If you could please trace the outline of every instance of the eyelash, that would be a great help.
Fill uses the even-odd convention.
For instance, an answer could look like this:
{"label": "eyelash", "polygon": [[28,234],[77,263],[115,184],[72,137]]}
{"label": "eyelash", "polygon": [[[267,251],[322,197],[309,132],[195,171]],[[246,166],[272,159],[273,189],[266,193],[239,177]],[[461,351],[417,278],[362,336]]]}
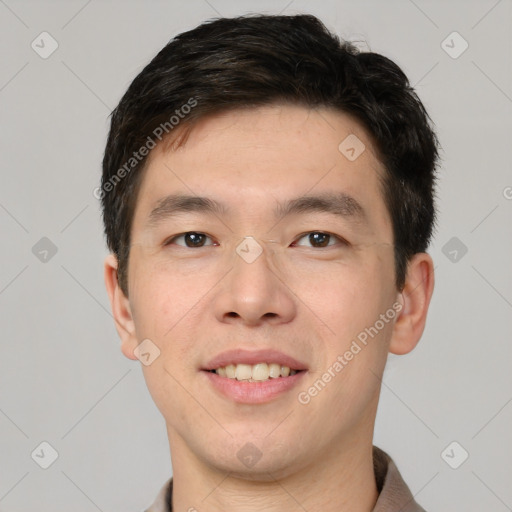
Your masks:
{"label": "eyelash", "polygon": [[[211,239],[211,237],[210,237],[204,233],[195,231],[189,231],[174,236],[164,242],[164,246],[167,246],[172,244],[175,240],[185,236],[188,234],[192,234],[201,235],[205,236]],[[185,245],[183,245],[183,247],[188,248],[192,248]],[[214,244],[209,244],[212,245],[216,245]],[[200,248],[202,247],[204,246],[200,246]]]}
{"label": "eyelash", "polygon": [[[336,240],[343,245],[348,246],[349,244],[346,240],[336,234],[325,231],[309,231],[298,236],[297,239],[291,244],[293,245],[295,244],[303,238],[308,236],[312,234],[319,234],[326,235]],[[330,244],[330,243],[325,247],[331,247],[337,244]],[[314,248],[319,249],[324,247],[312,247],[310,248]]]}
{"label": "eyelash", "polygon": [[[329,236],[337,240],[341,244],[346,246],[350,245],[347,241],[339,236],[329,232],[325,231],[308,231],[298,236],[292,244],[292,246],[297,246],[297,242],[309,235],[314,234],[321,234]],[[176,235],[164,242],[164,246],[169,246],[178,239],[187,235],[190,234],[202,235],[213,240],[210,236],[204,233],[200,232],[193,231],[189,231]],[[323,247],[315,247],[311,246],[310,248],[318,249],[325,248]],[[213,246],[218,245],[218,243],[213,243],[206,246]],[[178,244],[181,246],[187,248],[194,248],[189,246]],[[325,247],[331,247],[336,244],[329,244]],[[200,248],[205,247],[203,246],[205,245],[197,247]]]}

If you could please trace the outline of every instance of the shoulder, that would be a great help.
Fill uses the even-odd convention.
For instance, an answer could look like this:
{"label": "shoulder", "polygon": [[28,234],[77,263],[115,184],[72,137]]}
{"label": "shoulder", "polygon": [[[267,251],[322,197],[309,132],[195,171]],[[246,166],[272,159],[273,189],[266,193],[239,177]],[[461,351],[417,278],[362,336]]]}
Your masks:
{"label": "shoulder", "polygon": [[391,457],[385,452],[374,445],[373,450],[374,469],[376,482],[379,493],[379,495],[373,512],[389,512],[397,510],[404,512],[426,512],[415,500],[412,494]]}
{"label": "shoulder", "polygon": [[171,501],[172,493],[172,476],[165,483],[159,492],[152,504],[146,509],[141,512],[172,512],[168,505]]}

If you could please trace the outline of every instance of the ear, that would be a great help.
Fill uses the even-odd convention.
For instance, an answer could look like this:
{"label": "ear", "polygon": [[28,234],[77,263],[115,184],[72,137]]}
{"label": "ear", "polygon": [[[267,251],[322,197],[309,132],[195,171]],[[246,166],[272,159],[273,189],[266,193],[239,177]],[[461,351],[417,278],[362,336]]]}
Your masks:
{"label": "ear", "polygon": [[114,254],[111,254],[106,257],[104,264],[104,279],[112,310],[116,326],[117,331],[121,339],[121,349],[123,353],[127,358],[134,360],[138,358],[134,354],[134,349],[137,347],[138,343],[135,333],[135,326],[132,315],[129,300],[124,294],[119,285],[117,276],[118,260]]}
{"label": "ear", "polygon": [[434,286],[434,268],[432,258],[426,253],[417,253],[411,259],[408,265],[405,286],[398,299],[402,307],[395,323],[389,347],[389,351],[394,354],[401,355],[408,353],[413,350],[419,341],[424,330],[428,310]]}

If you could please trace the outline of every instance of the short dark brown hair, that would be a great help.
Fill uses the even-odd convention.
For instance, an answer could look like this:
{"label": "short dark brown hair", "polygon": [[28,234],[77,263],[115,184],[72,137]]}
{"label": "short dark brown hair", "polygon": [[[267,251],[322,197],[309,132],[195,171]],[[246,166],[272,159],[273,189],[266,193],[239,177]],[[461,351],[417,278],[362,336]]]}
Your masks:
{"label": "short dark brown hair", "polygon": [[248,15],[232,18],[221,18],[207,21],[194,29],[180,34],[170,41],[136,77],[112,113],[110,129],[104,155],[101,187],[97,189],[102,202],[105,231],[108,247],[117,256],[119,285],[128,297],[127,271],[132,220],[147,154],[142,148],[149,149],[179,126],[178,133],[208,115],[230,110],[281,102],[313,107],[328,107],[351,115],[357,119],[370,135],[386,171],[382,184],[384,199],[392,220],[395,250],[395,279],[397,290],[403,289],[408,262],[413,254],[427,250],[435,224],[434,187],[439,145],[430,118],[403,71],[391,60],[377,53],[361,51],[351,42],[341,40],[312,15]]}

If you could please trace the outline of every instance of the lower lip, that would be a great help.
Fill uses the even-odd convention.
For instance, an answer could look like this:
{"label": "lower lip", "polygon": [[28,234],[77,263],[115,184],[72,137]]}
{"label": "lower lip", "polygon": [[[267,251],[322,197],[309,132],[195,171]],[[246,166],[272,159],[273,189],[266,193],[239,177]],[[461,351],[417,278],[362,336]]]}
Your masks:
{"label": "lower lip", "polygon": [[258,404],[268,402],[289,391],[299,383],[306,371],[301,371],[291,376],[286,377],[272,378],[265,381],[255,382],[240,381],[220,376],[215,373],[207,371],[201,371],[209,380],[212,385],[225,396],[238,403],[253,404]]}

